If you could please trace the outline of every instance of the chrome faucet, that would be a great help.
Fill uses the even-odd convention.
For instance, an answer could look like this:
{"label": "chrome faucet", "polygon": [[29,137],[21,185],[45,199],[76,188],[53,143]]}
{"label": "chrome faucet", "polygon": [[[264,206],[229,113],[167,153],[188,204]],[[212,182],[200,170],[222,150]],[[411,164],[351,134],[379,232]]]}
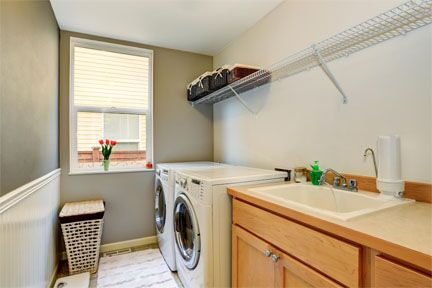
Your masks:
{"label": "chrome faucet", "polygon": [[370,152],[372,156],[373,159],[374,169],[376,177],[378,177],[378,173],[376,160],[374,150],[371,148],[366,148],[364,152],[364,156],[365,160],[369,151]]}
{"label": "chrome faucet", "polygon": [[[324,169],[322,176],[320,177],[319,184],[322,185],[325,183],[327,174],[330,172],[334,174],[335,176],[333,179],[333,187],[340,189],[352,191],[357,191],[357,181],[354,179],[350,179],[348,182],[347,180],[343,175],[333,169],[329,168],[325,170]],[[349,182],[348,184],[346,183]]]}
{"label": "chrome faucet", "polygon": [[346,184],[346,178],[342,175],[336,171],[330,168],[327,169],[325,169],[322,174],[319,181],[319,184],[322,185],[325,183],[327,174],[330,172],[332,172],[335,176],[340,177],[336,179],[336,181],[340,181],[341,178],[343,181],[342,185]]}

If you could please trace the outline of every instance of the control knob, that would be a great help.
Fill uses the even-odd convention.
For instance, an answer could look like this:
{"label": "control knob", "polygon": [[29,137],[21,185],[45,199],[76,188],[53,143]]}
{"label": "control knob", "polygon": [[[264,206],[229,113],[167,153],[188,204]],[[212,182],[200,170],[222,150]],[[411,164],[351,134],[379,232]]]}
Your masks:
{"label": "control knob", "polygon": [[180,186],[185,189],[187,186],[187,180],[185,179],[181,179],[180,182]]}

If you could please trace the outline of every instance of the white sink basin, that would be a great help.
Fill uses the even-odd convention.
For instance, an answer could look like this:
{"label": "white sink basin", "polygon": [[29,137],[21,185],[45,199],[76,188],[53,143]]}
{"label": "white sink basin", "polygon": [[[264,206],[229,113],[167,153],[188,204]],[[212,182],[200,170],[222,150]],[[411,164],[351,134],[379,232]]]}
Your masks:
{"label": "white sink basin", "polygon": [[316,186],[305,184],[284,184],[280,185],[269,186],[249,189],[250,193],[263,199],[269,200],[286,207],[308,211],[343,220],[347,220],[356,217],[389,208],[414,202],[414,200],[406,199],[399,199],[392,196],[382,195],[378,193],[364,192],[353,192],[335,189],[329,185],[323,186]]}

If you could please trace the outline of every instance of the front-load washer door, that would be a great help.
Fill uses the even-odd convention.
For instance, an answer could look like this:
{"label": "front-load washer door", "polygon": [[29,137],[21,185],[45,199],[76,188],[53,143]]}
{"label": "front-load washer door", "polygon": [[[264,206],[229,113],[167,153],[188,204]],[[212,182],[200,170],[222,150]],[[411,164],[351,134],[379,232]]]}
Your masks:
{"label": "front-load washer door", "polygon": [[200,239],[200,234],[197,219],[191,203],[187,196],[184,194],[180,194],[176,199],[174,206],[174,228],[176,245],[185,266],[189,269],[193,269],[197,266],[199,259],[201,246]]}
{"label": "front-load washer door", "polygon": [[156,227],[159,233],[163,233],[166,219],[166,200],[165,198],[166,196],[164,192],[163,185],[160,179],[157,179],[156,185],[155,198],[155,221]]}

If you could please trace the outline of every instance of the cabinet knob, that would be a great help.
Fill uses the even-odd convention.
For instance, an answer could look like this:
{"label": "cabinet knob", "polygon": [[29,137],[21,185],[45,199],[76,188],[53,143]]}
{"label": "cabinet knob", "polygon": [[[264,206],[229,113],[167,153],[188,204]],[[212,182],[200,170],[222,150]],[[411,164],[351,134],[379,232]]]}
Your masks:
{"label": "cabinet knob", "polygon": [[272,251],[268,249],[264,251],[264,255],[267,257],[270,257],[272,255]]}
{"label": "cabinet knob", "polygon": [[278,261],[280,257],[274,254],[272,254],[271,257],[272,262],[276,263]]}

